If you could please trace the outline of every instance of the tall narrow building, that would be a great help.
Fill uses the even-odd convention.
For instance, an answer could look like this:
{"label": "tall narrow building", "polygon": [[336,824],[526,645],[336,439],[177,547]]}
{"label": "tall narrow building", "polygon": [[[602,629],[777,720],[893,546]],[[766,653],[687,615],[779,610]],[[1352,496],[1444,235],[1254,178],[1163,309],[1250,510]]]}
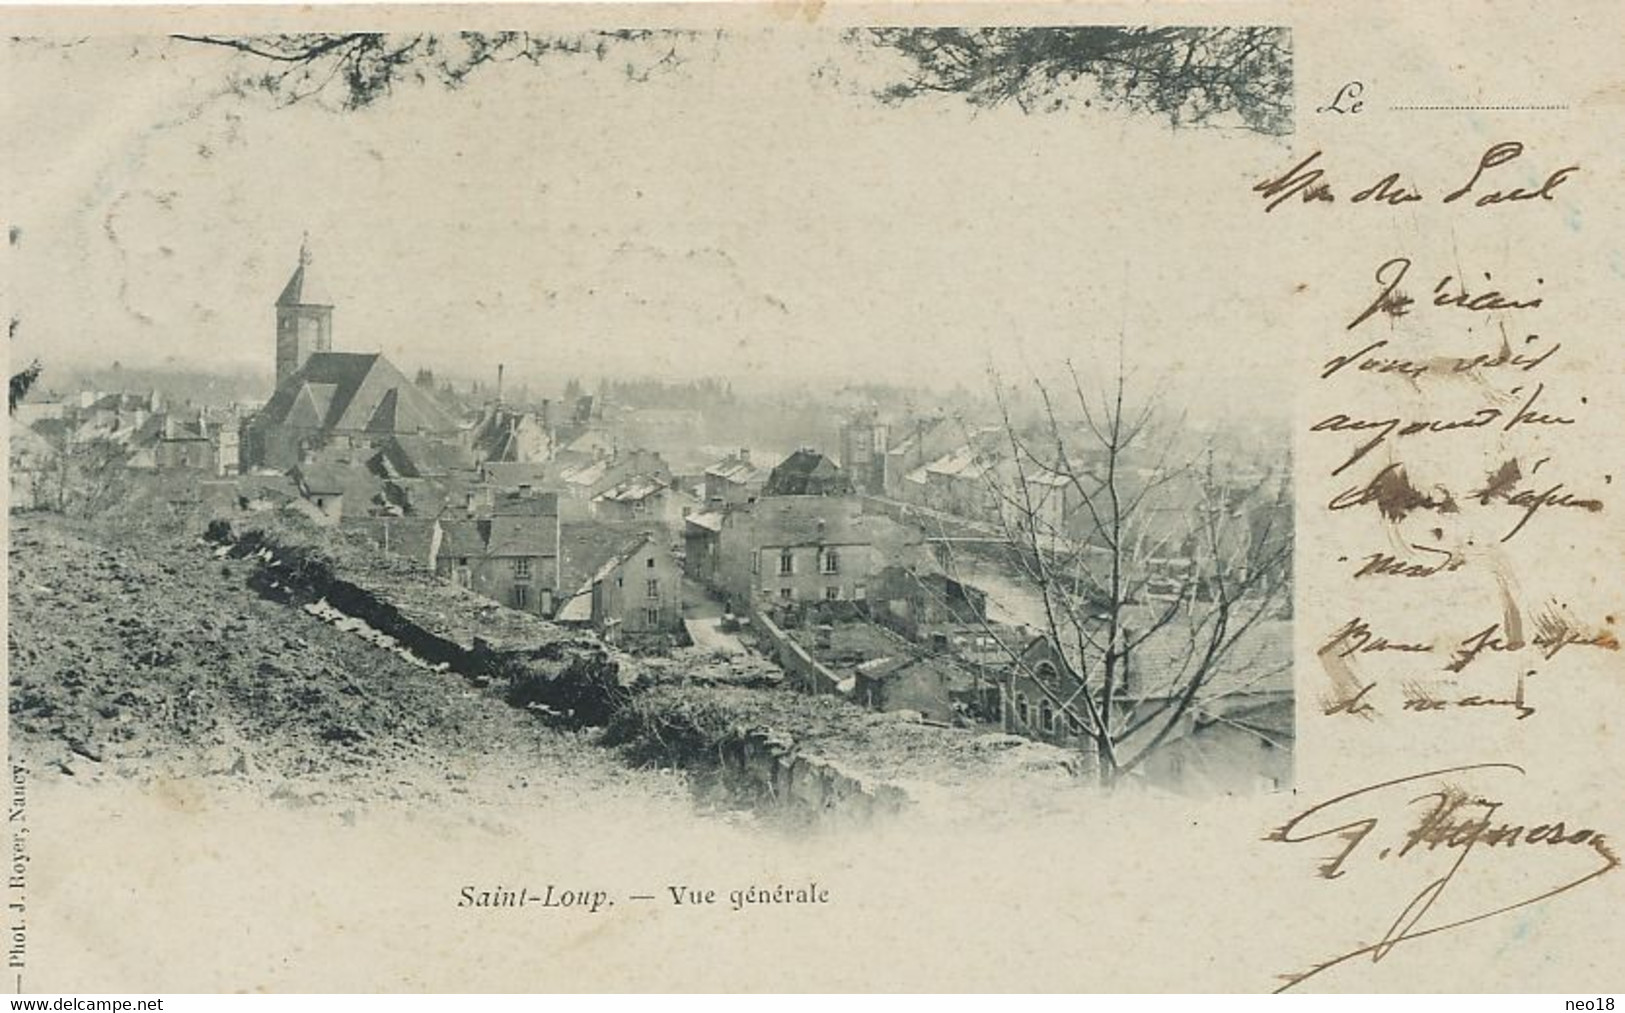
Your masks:
{"label": "tall narrow building", "polygon": [[330,351],[332,340],[332,315],[334,306],[332,300],[314,279],[311,269],[312,258],[307,235],[302,243],[297,266],[276,302],[276,381],[278,388],[299,370],[313,353]]}
{"label": "tall narrow building", "polygon": [[319,452],[344,453],[397,445],[401,437],[426,437],[438,443],[459,443],[462,425],[429,392],[411,382],[380,353],[332,352],[332,300],[314,283],[308,240],[301,248],[300,262],[277,301],[276,389],[264,407],[244,424],[241,445],[242,467],[287,470]]}

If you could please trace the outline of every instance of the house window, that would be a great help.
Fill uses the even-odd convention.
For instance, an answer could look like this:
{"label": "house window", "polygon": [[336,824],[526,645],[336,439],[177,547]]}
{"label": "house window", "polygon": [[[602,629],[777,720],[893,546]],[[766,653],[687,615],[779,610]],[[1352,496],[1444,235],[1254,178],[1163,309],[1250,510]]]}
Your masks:
{"label": "house window", "polygon": [[1046,699],[1041,702],[1040,709],[1040,719],[1042,728],[1046,732],[1053,733],[1056,727],[1054,710],[1050,701]]}
{"label": "house window", "polygon": [[1080,735],[1083,731],[1083,727],[1081,722],[1076,715],[1069,712],[1067,720],[1070,731],[1073,735]]}
{"label": "house window", "polygon": [[787,601],[793,600],[794,592],[792,588],[788,587],[779,588],[779,596],[782,600]]}
{"label": "house window", "polygon": [[831,548],[827,548],[823,550],[821,561],[821,572],[825,574],[835,574],[839,573],[839,557],[838,550]]}
{"label": "house window", "polygon": [[514,559],[512,563],[513,573],[516,580],[529,580],[532,574],[532,560],[527,557],[520,557]]}
{"label": "house window", "polygon": [[840,594],[840,590],[838,586],[829,586],[825,588],[824,597],[826,601],[835,601],[839,600]]}
{"label": "house window", "polygon": [[1029,725],[1030,721],[1028,699],[1024,693],[1018,693],[1016,696],[1016,706],[1017,718],[1021,725],[1025,726]]}
{"label": "house window", "polygon": [[780,552],[779,561],[779,567],[778,571],[780,575],[792,575],[794,572],[794,560],[793,551],[786,549]]}
{"label": "house window", "polygon": [[645,610],[645,615],[647,626],[651,628],[658,628],[661,624],[661,609],[654,607]]}
{"label": "house window", "polygon": [[646,597],[650,599],[658,599],[660,595],[659,592],[659,580],[651,578],[646,583]]}
{"label": "house window", "polygon": [[644,500],[635,500],[632,504],[632,511],[635,513],[642,513],[646,511],[647,505]]}
{"label": "house window", "polygon": [[656,566],[656,562],[653,556],[651,556],[646,559],[645,567],[651,569]]}
{"label": "house window", "polygon": [[511,601],[514,608],[521,609],[528,609],[530,588],[527,585],[517,584],[511,588]]}

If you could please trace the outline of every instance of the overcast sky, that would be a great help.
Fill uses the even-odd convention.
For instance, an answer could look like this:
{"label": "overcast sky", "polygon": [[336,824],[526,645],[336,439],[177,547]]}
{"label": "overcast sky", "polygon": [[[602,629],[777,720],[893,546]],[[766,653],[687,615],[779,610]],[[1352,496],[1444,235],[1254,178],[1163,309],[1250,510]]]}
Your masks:
{"label": "overcast sky", "polygon": [[22,329],[12,354],[66,364],[186,362],[201,367],[272,369],[274,300],[295,264],[302,233],[311,233],[316,270],[336,301],[335,349],[386,352],[401,365],[479,376],[506,362],[510,376],[552,386],[566,375],[781,376],[979,385],[990,361],[1007,372],[1047,374],[1066,355],[1088,363],[1113,354],[1121,328],[1137,363],[1178,373],[1179,389],[1207,409],[1229,380],[1246,385],[1248,405],[1285,407],[1284,335],[1256,317],[1266,268],[1252,261],[1247,225],[1257,228],[1250,183],[1285,156],[1287,142],[1235,129],[1184,130],[1095,108],[1026,116],[1014,107],[979,112],[950,97],[886,107],[868,89],[888,69],[881,56],[865,67],[830,33],[792,27],[695,41],[681,69],[629,82],[617,57],[486,68],[459,91],[407,85],[376,107],[348,113],[225,92],[227,77],[246,57],[168,40],[93,40],[66,47],[13,46],[9,64],[14,225],[22,230],[11,273]]}

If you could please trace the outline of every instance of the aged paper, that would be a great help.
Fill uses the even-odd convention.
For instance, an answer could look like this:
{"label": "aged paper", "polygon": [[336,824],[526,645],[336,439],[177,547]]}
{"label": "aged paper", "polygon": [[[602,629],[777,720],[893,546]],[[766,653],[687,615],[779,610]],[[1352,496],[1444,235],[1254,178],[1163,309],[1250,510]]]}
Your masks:
{"label": "aged paper", "polygon": [[1620,988],[1621,808],[1622,377],[1621,17],[1597,4],[1023,4],[8,10],[4,72],[10,345],[8,987],[65,991],[1605,991]]}

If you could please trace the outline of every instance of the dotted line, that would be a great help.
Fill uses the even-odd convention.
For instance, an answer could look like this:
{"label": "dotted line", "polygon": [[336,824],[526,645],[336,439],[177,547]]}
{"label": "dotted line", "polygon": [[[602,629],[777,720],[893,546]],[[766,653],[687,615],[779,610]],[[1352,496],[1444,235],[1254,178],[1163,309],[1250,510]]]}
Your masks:
{"label": "dotted line", "polygon": [[1565,104],[1503,104],[1501,105],[1398,105],[1389,107],[1394,111],[1566,111],[1569,107]]}

